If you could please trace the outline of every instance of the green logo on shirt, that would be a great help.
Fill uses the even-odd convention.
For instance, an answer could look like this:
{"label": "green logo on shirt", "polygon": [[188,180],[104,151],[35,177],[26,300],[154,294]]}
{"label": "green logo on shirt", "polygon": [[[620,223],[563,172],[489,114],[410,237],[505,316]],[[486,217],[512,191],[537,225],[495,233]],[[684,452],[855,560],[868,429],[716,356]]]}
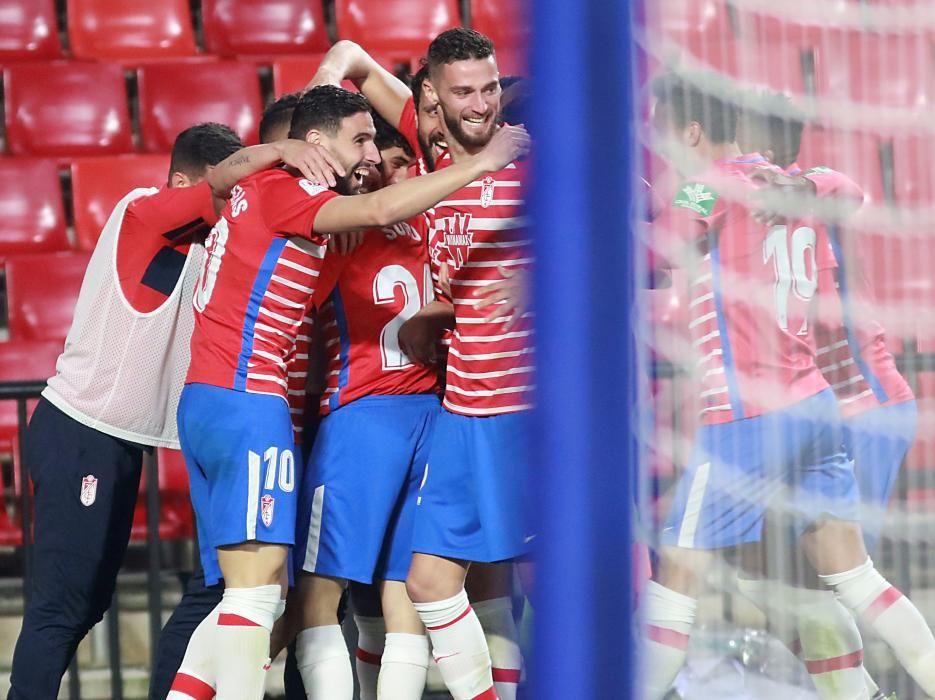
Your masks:
{"label": "green logo on shirt", "polygon": [[710,216],[714,208],[718,195],[702,183],[688,183],[681,188],[676,197],[673,203],[673,207],[687,208],[694,212],[703,216]]}
{"label": "green logo on shirt", "polygon": [[818,166],[810,168],[803,173],[803,176],[807,176],[812,174],[816,174],[832,172],[831,168],[823,166]]}

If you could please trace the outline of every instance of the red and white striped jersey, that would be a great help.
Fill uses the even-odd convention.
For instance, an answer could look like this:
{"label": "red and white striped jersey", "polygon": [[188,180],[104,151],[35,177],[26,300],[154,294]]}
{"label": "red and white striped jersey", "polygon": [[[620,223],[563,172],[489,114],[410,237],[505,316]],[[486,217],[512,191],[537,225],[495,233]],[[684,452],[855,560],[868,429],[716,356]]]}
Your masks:
{"label": "red and white striped jersey", "polygon": [[425,215],[378,230],[368,231],[362,244],[348,256],[329,256],[322,275],[336,275],[337,281],[317,316],[325,342],[327,361],[327,387],[320,404],[320,412],[323,416],[359,398],[370,395],[401,395],[433,392],[437,385],[435,370],[412,362],[400,349],[398,334],[401,326],[434,298],[426,244],[427,224]]}
{"label": "red and white striped jersey", "polygon": [[[429,213],[437,245],[432,254],[433,261],[447,262],[456,321],[448,359],[444,407],[455,413],[472,416],[488,416],[525,410],[531,408],[531,393],[534,387],[534,362],[531,318],[528,314],[508,331],[503,330],[506,318],[488,322],[489,309],[475,309],[475,293],[489,283],[504,279],[498,268],[525,269],[531,266],[532,260],[524,210],[523,185],[527,177],[527,163],[517,162],[468,185],[441,202]],[[442,156],[437,163],[436,168],[445,167],[451,160]]]}
{"label": "red and white striped jersey", "polygon": [[322,186],[280,170],[269,170],[242,180],[233,190],[231,199],[206,242],[207,255],[194,296],[196,322],[192,340],[192,359],[186,383],[205,383],[235,390],[288,396],[290,374],[304,382],[308,359],[295,356],[302,324],[311,322],[309,314],[326,251],[325,240],[312,230],[315,218],[323,204],[338,195]]}
{"label": "red and white striped jersey", "polygon": [[810,319],[818,278],[816,258],[825,236],[823,228],[815,222],[791,220],[768,228],[756,223],[746,201],[756,186],[745,174],[767,164],[759,153],[718,161],[696,179],[684,185],[669,208],[654,221],[654,227],[662,233],[658,243],[673,251],[689,251],[689,326],[699,374],[702,421],[710,425],[749,418],[786,407],[828,388],[817,366]]}

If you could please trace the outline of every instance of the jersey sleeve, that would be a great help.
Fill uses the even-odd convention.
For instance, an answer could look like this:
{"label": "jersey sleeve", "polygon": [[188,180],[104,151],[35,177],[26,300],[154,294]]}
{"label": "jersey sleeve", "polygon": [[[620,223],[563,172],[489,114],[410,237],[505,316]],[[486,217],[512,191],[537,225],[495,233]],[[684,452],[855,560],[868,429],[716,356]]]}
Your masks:
{"label": "jersey sleeve", "polygon": [[401,113],[397,129],[409,143],[414,153],[421,153],[421,149],[418,137],[418,124],[414,98],[411,95],[407,100]]}
{"label": "jersey sleeve", "polygon": [[854,181],[844,174],[827,167],[817,167],[804,171],[803,176],[811,181],[815,186],[818,198],[829,197],[835,197],[863,202],[864,194],[862,188]]}
{"label": "jersey sleeve", "polygon": [[[174,242],[187,233],[200,229],[204,225],[213,226],[217,221],[212,190],[207,182],[205,181],[191,187],[162,188],[156,194],[138,198],[128,205],[125,220],[131,224],[124,226],[124,232],[146,231],[166,237]],[[142,226],[132,226],[134,219]]]}
{"label": "jersey sleeve", "polygon": [[725,204],[714,191],[702,183],[686,183],[676,194],[670,206],[663,210],[651,224],[652,231],[650,247],[657,259],[665,260],[668,265],[679,266],[689,252],[689,247],[697,243],[716,223],[724,214]]}
{"label": "jersey sleeve", "polygon": [[263,184],[261,191],[261,203],[263,220],[270,230],[280,234],[303,237],[316,243],[322,243],[325,237],[314,231],[314,222],[322,206],[327,202],[341,195],[323,186],[303,178],[278,178]]}

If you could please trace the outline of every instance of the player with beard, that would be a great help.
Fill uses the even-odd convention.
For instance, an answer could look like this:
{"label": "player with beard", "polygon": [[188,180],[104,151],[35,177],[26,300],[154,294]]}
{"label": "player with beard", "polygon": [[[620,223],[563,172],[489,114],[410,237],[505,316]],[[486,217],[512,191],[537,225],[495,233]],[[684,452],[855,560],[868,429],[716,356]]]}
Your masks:
{"label": "player with beard", "polygon": [[[297,330],[308,315],[316,288],[327,284],[319,280],[327,235],[367,228],[387,226],[414,216],[481,175],[498,170],[528,148],[528,135],[521,129],[511,128],[456,171],[450,169],[350,199],[380,157],[373,143],[374,127],[365,98],[341,89],[326,85],[306,92],[295,106],[290,134],[327,148],[348,174],[331,189],[279,169],[241,180],[207,243],[208,252],[195,293],[195,328],[192,338],[192,360],[179,408],[179,435],[189,470],[193,503],[198,517],[202,561],[209,586],[223,577],[226,586],[214,627],[191,639],[214,652],[214,678],[196,679],[202,692],[215,682],[218,700],[261,697],[272,627],[279,614],[287,553],[295,538],[295,455],[287,395],[287,363],[295,353]],[[177,688],[178,698],[191,697],[190,686]],[[176,681],[191,679],[183,664]]]}
{"label": "player with beard", "polygon": [[[446,144],[439,117],[438,97],[428,81],[428,63],[413,77],[413,94],[359,46],[350,41],[337,42],[324,58],[312,82],[337,84],[350,78],[370,100],[374,108],[421,150],[426,166],[436,167],[436,158],[444,157],[446,165],[452,162],[442,149]],[[472,603],[484,629],[493,663],[493,673],[501,700],[515,698],[522,662],[517,632],[512,615],[513,566],[508,563],[485,564],[471,569],[466,584]],[[443,228],[435,227],[430,235],[431,269],[439,299],[423,309],[400,329],[400,342],[409,356],[420,363],[444,365],[445,351],[438,339],[454,325],[454,309],[448,298],[448,255]],[[489,285],[485,290],[477,289],[479,302],[483,308],[493,308],[485,320],[503,324],[503,330],[511,333],[512,318],[522,317],[525,300],[524,276],[513,266],[490,269],[493,277],[482,283]],[[493,46],[480,34],[470,33],[484,43],[489,56],[493,55]],[[494,61],[494,79],[499,80]]]}

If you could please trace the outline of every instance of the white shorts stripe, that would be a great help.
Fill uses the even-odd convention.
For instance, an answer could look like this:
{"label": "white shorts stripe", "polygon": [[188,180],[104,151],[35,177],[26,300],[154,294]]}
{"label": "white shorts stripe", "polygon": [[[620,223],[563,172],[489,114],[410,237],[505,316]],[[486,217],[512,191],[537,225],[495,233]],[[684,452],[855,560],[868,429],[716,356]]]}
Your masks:
{"label": "white shorts stripe", "polygon": [[693,546],[710,472],[711,463],[707,462],[699,466],[693,479],[692,484],[686,504],[678,540],[678,547],[692,548]]}
{"label": "white shorts stripe", "polygon": [[248,487],[246,521],[246,541],[256,540],[256,524],[259,505],[261,458],[259,454],[250,452],[248,458]]}
{"label": "white shorts stripe", "polygon": [[305,559],[303,563],[303,569],[310,572],[314,572],[316,568],[320,545],[323,510],[323,504],[325,493],[325,485],[323,484],[315,489],[312,505],[311,516],[308,534],[308,541],[306,547]]}

